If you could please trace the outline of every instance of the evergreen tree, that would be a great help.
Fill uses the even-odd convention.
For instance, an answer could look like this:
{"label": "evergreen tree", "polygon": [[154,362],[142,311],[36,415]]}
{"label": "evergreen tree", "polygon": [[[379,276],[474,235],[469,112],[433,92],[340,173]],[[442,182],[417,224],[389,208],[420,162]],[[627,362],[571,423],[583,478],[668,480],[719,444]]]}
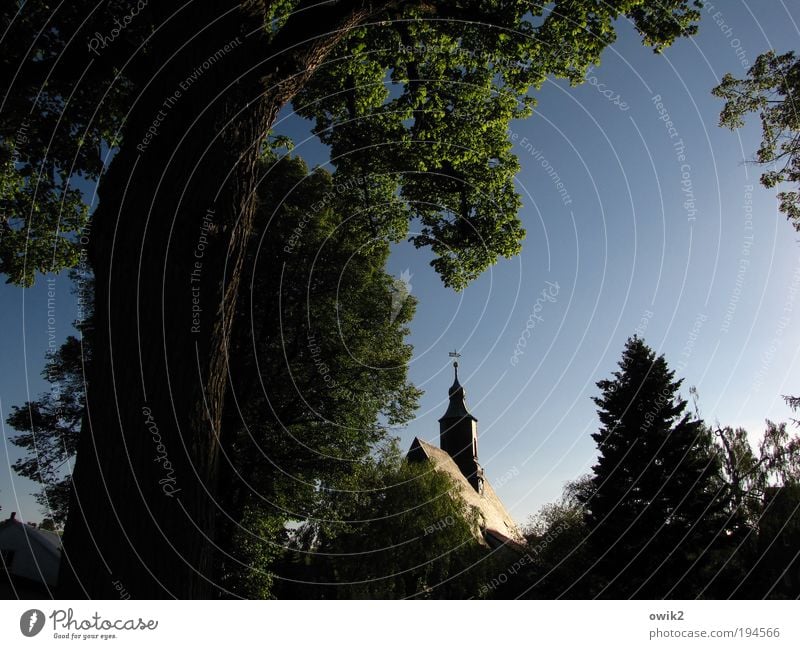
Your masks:
{"label": "evergreen tree", "polygon": [[709,561],[725,532],[727,520],[724,509],[727,494],[721,474],[720,460],[709,431],[686,411],[686,402],[678,394],[682,381],[675,379],[663,356],[658,356],[641,340],[635,336],[627,341],[619,367],[612,378],[597,382],[602,394],[594,399],[602,427],[592,437],[598,443],[599,459],[592,471],[593,492],[579,496],[586,507],[586,521],[589,531],[588,542],[594,562],[587,571],[593,592],[599,597],[630,598],[695,597],[712,576],[714,568]]}

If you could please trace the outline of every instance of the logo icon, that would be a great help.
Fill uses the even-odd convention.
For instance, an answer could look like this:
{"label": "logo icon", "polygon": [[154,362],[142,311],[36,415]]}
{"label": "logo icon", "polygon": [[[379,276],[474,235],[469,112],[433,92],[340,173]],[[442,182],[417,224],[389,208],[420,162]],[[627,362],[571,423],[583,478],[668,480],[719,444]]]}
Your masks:
{"label": "logo icon", "polygon": [[403,305],[411,293],[412,287],[410,282],[412,275],[409,268],[401,273],[400,278],[394,278],[390,288],[391,292],[391,313],[390,322],[394,322],[398,315]]}
{"label": "logo icon", "polygon": [[27,637],[32,637],[37,635],[42,629],[45,623],[45,615],[41,610],[35,609],[30,609],[22,614],[20,621],[20,629],[23,635]]}

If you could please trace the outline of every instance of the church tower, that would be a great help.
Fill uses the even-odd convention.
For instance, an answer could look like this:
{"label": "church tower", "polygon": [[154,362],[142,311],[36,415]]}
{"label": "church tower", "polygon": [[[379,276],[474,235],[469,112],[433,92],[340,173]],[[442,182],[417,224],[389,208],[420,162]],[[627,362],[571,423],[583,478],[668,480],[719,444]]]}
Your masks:
{"label": "church tower", "polygon": [[[439,419],[440,429],[440,448],[450,455],[464,476],[477,493],[483,494],[484,471],[478,462],[477,435],[477,419],[468,411],[465,401],[465,391],[458,379],[458,360],[453,362],[455,375],[454,383],[449,390],[449,405],[444,415]],[[459,357],[455,352],[451,356]]]}
{"label": "church tower", "polygon": [[484,471],[478,461],[477,436],[477,420],[468,410],[465,401],[465,391],[458,378],[458,352],[451,352],[450,356],[454,358],[454,381],[449,390],[449,403],[446,411],[440,419],[440,444],[439,448],[415,436],[407,454],[408,462],[425,462],[451,479],[455,490],[467,507],[476,509],[478,514],[477,526],[472,531],[480,543],[494,549],[503,548],[523,552],[525,548],[525,538],[484,475]]}

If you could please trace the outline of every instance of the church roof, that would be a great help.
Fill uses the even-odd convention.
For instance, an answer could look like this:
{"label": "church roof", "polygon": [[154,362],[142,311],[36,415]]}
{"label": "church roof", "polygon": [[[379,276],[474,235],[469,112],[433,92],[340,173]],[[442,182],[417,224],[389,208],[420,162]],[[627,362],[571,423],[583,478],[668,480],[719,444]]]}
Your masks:
{"label": "church roof", "polygon": [[502,544],[517,546],[525,543],[524,537],[487,480],[484,481],[483,493],[479,494],[465,477],[450,455],[442,449],[416,438],[414,438],[408,453],[408,458],[412,461],[429,460],[433,462],[437,470],[444,472],[452,478],[458,487],[459,493],[467,504],[476,508],[479,513],[482,541],[493,547]]}

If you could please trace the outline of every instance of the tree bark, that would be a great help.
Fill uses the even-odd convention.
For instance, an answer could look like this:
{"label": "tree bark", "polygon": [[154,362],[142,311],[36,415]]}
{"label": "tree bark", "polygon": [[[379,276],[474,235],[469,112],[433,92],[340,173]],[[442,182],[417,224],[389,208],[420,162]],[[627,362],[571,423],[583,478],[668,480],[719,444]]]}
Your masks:
{"label": "tree bark", "polygon": [[307,81],[344,34],[376,11],[370,3],[342,2],[320,8],[317,21],[307,15],[291,20],[270,43],[263,28],[263,16],[248,9],[249,3],[201,3],[166,21],[178,3],[164,2],[157,6],[162,18],[147,46],[158,71],[134,100],[124,129],[124,142],[99,186],[100,203],[92,219],[90,257],[95,276],[95,303],[92,339],[93,359],[88,371],[87,409],[72,480],[75,492],[65,533],[59,596],[71,598],[115,598],[123,590],[133,598],[200,598],[220,594],[212,579],[221,419],[228,377],[228,346],[247,242],[252,230],[258,153],[279,111]]}

